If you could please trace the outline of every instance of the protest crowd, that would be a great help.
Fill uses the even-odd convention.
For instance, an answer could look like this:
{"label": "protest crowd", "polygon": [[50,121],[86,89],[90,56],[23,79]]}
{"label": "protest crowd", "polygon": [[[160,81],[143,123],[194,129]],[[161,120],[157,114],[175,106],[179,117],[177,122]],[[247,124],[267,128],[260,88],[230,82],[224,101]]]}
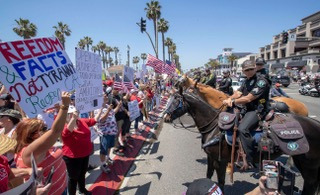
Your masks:
{"label": "protest crowd", "polygon": [[[33,85],[29,85],[29,91],[24,91],[6,80],[1,80],[0,87],[0,167],[1,172],[0,185],[0,193],[15,194],[23,193],[18,187],[25,186],[25,190],[30,194],[92,194],[85,187],[85,176],[89,166],[89,160],[94,151],[93,139],[100,138],[100,168],[102,173],[107,174],[111,171],[110,165],[114,163],[111,154],[124,157],[128,141],[144,132],[145,123],[153,123],[149,115],[155,107],[159,107],[161,98],[169,93],[176,77],[175,68],[170,69],[164,77],[160,74],[157,75],[153,72],[146,72],[137,77],[132,68],[125,66],[122,75],[116,74],[110,76],[106,71],[101,77],[101,61],[81,61],[81,56],[90,55],[99,58],[96,54],[81,50],[76,51],[77,60],[75,66],[67,70],[70,65],[67,55],[58,47],[60,43],[56,43],[55,51],[63,59],[60,65],[65,64],[65,69],[59,68],[60,78],[53,72],[51,78],[45,82],[43,75],[35,75],[36,70],[43,70],[40,66],[33,69],[30,78],[27,72],[23,73],[17,71],[20,76],[17,80],[26,80],[31,78]],[[84,64],[99,67],[95,73],[92,69],[89,77],[80,67]],[[45,94],[39,95],[43,88],[49,87],[49,80],[54,84],[50,89],[55,90]],[[62,76],[67,77],[62,87],[57,84]],[[149,66],[155,68],[155,60],[148,60]],[[13,63],[11,57],[4,56],[9,64]],[[36,92],[31,95],[33,86]],[[52,62],[47,62],[46,66],[49,67]],[[72,76],[73,81],[67,80]],[[40,77],[43,85],[39,84]],[[30,55],[31,59],[38,60]],[[37,77],[34,81],[32,77]],[[54,46],[53,41],[49,38]]]}

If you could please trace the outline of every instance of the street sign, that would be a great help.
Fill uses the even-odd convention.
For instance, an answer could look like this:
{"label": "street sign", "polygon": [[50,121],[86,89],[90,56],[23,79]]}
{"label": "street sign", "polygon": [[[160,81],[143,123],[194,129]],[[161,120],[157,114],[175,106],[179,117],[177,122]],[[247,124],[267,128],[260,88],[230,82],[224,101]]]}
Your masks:
{"label": "street sign", "polygon": [[289,41],[296,41],[296,34],[294,33],[290,34],[289,35]]}

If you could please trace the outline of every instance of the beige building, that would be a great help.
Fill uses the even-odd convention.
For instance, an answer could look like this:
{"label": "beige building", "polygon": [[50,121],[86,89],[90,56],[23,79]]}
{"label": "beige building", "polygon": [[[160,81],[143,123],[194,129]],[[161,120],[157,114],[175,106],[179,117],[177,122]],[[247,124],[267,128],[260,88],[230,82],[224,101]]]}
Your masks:
{"label": "beige building", "polygon": [[239,58],[234,62],[235,64],[236,70],[236,74],[241,75],[242,73],[242,65],[244,61],[248,60],[255,61],[258,55],[259,54],[255,54],[253,53],[248,55],[247,55],[243,57]]}
{"label": "beige building", "polygon": [[[294,28],[273,36],[273,40],[271,44],[265,46],[260,48],[259,56],[264,58],[269,65],[269,68],[272,73],[279,69],[285,68],[290,69],[294,68],[299,70],[305,68],[307,72],[316,72],[320,71],[319,69],[320,57],[320,11],[302,19],[301,20],[302,24]],[[283,40],[286,39],[284,33],[288,33],[288,37],[287,42]]]}

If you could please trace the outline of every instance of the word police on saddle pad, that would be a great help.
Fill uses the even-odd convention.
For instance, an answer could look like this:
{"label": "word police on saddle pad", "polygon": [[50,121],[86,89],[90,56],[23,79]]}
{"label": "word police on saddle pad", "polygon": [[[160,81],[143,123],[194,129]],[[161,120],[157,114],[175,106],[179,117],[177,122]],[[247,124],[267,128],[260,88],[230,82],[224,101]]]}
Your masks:
{"label": "word police on saddle pad", "polygon": [[273,140],[274,141],[276,146],[279,146],[281,150],[285,153],[289,155],[297,155],[305,153],[309,151],[309,145],[302,128],[298,121],[295,120],[291,115],[287,115],[279,114],[271,123],[270,125],[271,135],[270,135]]}

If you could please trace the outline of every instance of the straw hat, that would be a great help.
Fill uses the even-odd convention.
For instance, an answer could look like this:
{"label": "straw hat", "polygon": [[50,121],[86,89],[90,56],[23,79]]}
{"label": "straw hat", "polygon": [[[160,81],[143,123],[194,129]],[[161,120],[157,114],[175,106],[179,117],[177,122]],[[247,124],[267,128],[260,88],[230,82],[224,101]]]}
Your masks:
{"label": "straw hat", "polygon": [[16,140],[10,138],[4,135],[0,135],[0,155],[4,154],[13,149],[15,148],[13,147],[15,147],[17,143]]}

